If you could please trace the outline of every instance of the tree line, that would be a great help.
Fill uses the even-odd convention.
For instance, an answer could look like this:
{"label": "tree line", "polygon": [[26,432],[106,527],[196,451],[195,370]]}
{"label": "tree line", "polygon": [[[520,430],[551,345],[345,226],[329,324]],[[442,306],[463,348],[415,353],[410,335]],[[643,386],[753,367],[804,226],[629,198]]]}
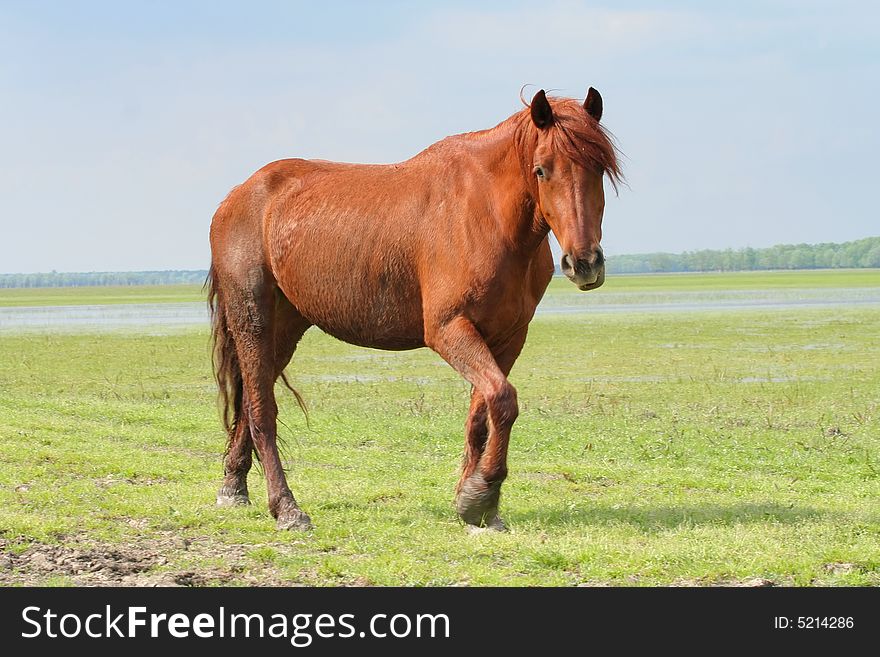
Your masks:
{"label": "tree line", "polygon": [[204,284],[208,270],[166,270],[164,271],[115,272],[64,272],[0,274],[0,288],[70,287],[81,286],[122,286],[188,284]]}
{"label": "tree line", "polygon": [[[880,268],[880,236],[855,241],[840,243],[781,245],[758,249],[753,248],[691,251],[679,254],[659,253],[628,255],[610,255],[607,260],[608,273],[692,272],[835,268]],[[181,284],[203,284],[208,270],[165,270],[161,271],[118,272],[64,272],[0,274],[0,288],[160,285]]]}
{"label": "tree line", "polygon": [[612,255],[607,258],[607,270],[611,273],[697,272],[840,268],[880,268],[880,236],[842,243],[802,244],[789,244],[757,249],[753,248],[691,251],[679,254],[659,253],[632,255]]}

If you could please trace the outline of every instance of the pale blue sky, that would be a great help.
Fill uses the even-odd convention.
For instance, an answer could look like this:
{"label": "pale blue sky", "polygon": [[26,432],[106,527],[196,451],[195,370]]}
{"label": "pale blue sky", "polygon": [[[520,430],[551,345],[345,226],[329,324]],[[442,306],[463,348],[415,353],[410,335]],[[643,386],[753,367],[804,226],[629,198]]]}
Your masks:
{"label": "pale blue sky", "polygon": [[607,202],[604,245],[608,254],[769,245],[784,242],[843,241],[880,234],[876,203],[880,90],[880,4],[871,2],[511,2],[328,2],[0,2],[0,272],[126,270],[208,267],[207,230],[214,210],[227,191],[268,161],[291,156],[370,162],[403,160],[445,135],[492,126],[521,107],[518,95],[523,83],[581,98],[590,84],[603,93],[606,125],[618,136],[629,184]]}

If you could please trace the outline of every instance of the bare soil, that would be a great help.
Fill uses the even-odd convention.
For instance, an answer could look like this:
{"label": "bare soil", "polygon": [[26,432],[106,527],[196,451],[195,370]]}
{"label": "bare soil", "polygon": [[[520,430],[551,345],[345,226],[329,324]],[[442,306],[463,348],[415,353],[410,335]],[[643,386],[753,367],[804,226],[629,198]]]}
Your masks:
{"label": "bare soil", "polygon": [[[111,545],[100,544],[83,536],[68,537],[59,544],[27,543],[0,538],[0,586],[20,585],[35,586],[62,581],[78,586],[131,586],[135,587],[236,585],[291,586],[299,583],[283,579],[270,565],[255,565],[254,560],[245,558],[246,552],[260,546],[233,545],[206,540],[191,541],[169,533],[155,537],[138,539]],[[174,567],[173,564],[188,561],[201,562],[197,569]],[[221,562],[221,566],[204,566],[205,559]]]}

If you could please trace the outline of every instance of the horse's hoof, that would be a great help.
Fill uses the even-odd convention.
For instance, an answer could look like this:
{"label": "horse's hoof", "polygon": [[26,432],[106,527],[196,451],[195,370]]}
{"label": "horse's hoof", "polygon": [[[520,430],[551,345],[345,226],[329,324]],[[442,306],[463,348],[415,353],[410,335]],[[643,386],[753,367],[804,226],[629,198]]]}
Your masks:
{"label": "horse's hoof", "polygon": [[220,507],[225,507],[246,506],[250,504],[250,501],[247,493],[227,493],[221,490],[216,497],[216,505]]}
{"label": "horse's hoof", "polygon": [[497,532],[502,533],[510,531],[505,524],[497,514],[484,526],[469,524],[467,526],[467,530],[470,535],[477,535],[489,532]]}
{"label": "horse's hoof", "polygon": [[501,481],[487,483],[481,474],[475,473],[465,480],[460,487],[455,503],[457,513],[466,524],[480,528],[489,526],[493,524],[503,526],[498,516]]}
{"label": "horse's hoof", "polygon": [[302,531],[307,531],[313,529],[310,517],[304,512],[297,508],[291,508],[280,514],[277,519],[276,528],[279,530]]}

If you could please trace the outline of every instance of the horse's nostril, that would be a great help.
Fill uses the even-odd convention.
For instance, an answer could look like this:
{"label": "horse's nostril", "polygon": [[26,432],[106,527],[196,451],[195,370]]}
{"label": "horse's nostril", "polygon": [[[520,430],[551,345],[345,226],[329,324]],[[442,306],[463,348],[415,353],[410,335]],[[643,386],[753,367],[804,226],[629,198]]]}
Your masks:
{"label": "horse's nostril", "polygon": [[594,266],[599,267],[603,266],[605,262],[604,255],[601,248],[595,252],[595,257]]}
{"label": "horse's nostril", "polygon": [[564,272],[572,272],[574,269],[573,264],[571,258],[568,254],[563,254],[561,261],[561,267]]}

